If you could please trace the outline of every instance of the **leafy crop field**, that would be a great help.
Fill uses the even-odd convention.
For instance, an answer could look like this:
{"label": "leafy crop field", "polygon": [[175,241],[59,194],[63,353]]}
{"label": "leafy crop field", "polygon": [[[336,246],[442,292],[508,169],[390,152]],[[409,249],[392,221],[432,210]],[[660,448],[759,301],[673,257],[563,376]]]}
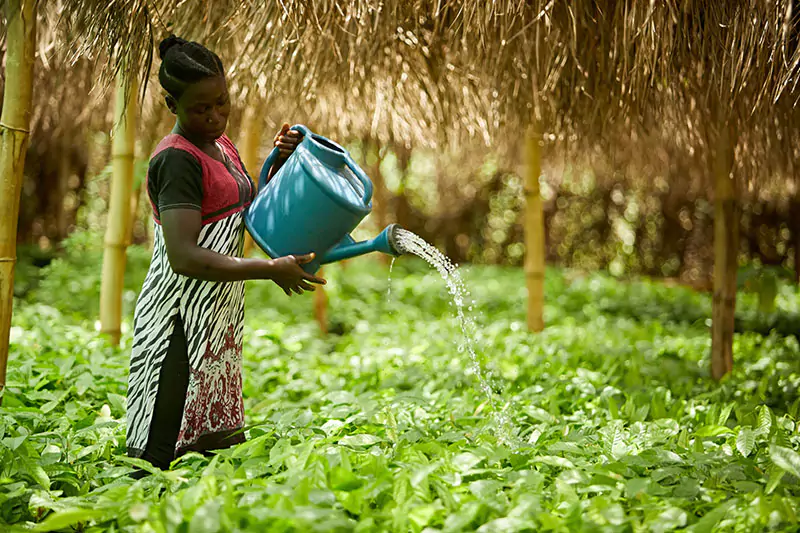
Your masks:
{"label": "leafy crop field", "polygon": [[[487,399],[472,376],[447,292],[438,275],[419,262],[403,259],[394,266],[389,297],[388,268],[366,258],[327,270],[332,334],[322,338],[311,316],[311,296],[288,298],[266,282],[249,284],[244,379],[248,442],[208,458],[193,453],[176,461],[172,470],[133,481],[127,474],[144,463],[124,457],[125,401],[129,332],[118,350],[97,338],[94,321],[99,263],[92,250],[78,248],[74,260],[56,261],[36,287],[16,303],[7,391],[0,412],[0,529],[48,531],[212,532],[233,531],[469,531],[494,532],[517,531],[797,531],[800,502],[800,436],[796,423],[800,409],[800,348],[796,337],[750,332],[747,325],[778,320],[756,315],[755,304],[743,295],[734,374],[719,385],[708,379],[709,297],[645,282],[624,284],[602,275],[579,276],[555,270],[547,274],[547,331],[536,336],[525,331],[523,276],[520,271],[478,267],[464,269],[480,334],[475,342],[484,370],[490,373],[497,400],[511,417],[512,443],[499,442]],[[778,301],[782,317],[797,317],[797,288],[783,287]],[[147,252],[133,250],[130,287],[135,290],[147,265]]]}

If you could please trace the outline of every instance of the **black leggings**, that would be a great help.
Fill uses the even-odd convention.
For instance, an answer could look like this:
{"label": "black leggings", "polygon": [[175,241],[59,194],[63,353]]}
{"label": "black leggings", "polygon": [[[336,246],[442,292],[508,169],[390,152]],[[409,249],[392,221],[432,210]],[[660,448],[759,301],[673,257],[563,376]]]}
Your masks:
{"label": "black leggings", "polygon": [[170,338],[168,350],[160,372],[158,390],[147,443],[142,458],[162,469],[168,469],[171,461],[175,458],[175,448],[182,419],[189,379],[189,362],[186,337],[181,317],[177,316],[175,320],[174,331]]}

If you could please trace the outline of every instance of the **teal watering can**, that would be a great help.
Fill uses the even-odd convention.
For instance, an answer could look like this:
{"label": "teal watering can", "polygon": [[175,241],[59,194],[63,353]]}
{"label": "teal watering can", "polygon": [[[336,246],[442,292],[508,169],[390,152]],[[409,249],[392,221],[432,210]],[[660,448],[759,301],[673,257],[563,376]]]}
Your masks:
{"label": "teal watering can", "polygon": [[262,167],[259,182],[259,192],[245,214],[245,224],[255,243],[273,258],[292,254],[297,255],[315,252],[315,260],[302,266],[309,273],[315,273],[321,265],[376,251],[397,256],[402,253],[397,242],[398,224],[389,225],[377,237],[357,243],[349,234],[371,211],[372,183],[343,147],[324,137],[313,133],[303,125],[296,125],[291,128],[303,134],[303,139],[292,154],[267,184],[266,178],[279,153],[278,148],[273,149]]}

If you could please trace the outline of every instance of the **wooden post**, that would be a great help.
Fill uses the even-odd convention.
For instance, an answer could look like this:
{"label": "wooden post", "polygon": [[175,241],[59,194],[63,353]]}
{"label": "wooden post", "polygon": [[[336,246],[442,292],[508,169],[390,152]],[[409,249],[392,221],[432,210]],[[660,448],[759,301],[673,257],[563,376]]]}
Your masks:
{"label": "wooden post", "polygon": [[[261,111],[261,106],[257,103],[253,103],[245,110],[242,122],[242,136],[240,140],[242,162],[250,175],[254,179],[256,187],[259,186],[257,182],[260,171],[259,151],[262,140],[264,128],[264,122]],[[255,243],[249,233],[245,231],[244,257],[249,256]]]}
{"label": "wooden post", "polygon": [[5,4],[6,28],[6,67],[2,114],[0,118],[0,404],[5,386],[13,302],[14,271],[16,260],[16,238],[21,190],[26,151],[28,147],[32,97],[33,68],[35,59],[36,29],[36,0],[7,0]]}
{"label": "wooden post", "polygon": [[726,118],[718,120],[716,141],[712,148],[711,156],[715,187],[714,249],[714,291],[712,313],[712,337],[711,374],[714,380],[718,380],[731,371],[733,366],[733,345],[735,313],[737,266],[739,235],[739,213],[738,190],[734,168],[735,132],[732,128],[731,119]]}
{"label": "wooden post", "polygon": [[526,203],[525,226],[525,243],[526,247],[525,264],[526,283],[528,292],[528,328],[532,331],[542,331],[544,327],[543,311],[544,295],[545,247],[543,203],[540,192],[539,179],[541,175],[541,147],[542,135],[538,123],[530,127],[526,139],[526,172],[525,189]]}
{"label": "wooden post", "polygon": [[122,68],[117,79],[117,92],[115,104],[115,116],[112,145],[112,177],[103,262],[100,309],[101,332],[108,335],[113,344],[118,344],[121,336],[122,300],[127,244],[130,233],[131,218],[130,214],[133,183],[137,83],[132,79],[126,85]]}

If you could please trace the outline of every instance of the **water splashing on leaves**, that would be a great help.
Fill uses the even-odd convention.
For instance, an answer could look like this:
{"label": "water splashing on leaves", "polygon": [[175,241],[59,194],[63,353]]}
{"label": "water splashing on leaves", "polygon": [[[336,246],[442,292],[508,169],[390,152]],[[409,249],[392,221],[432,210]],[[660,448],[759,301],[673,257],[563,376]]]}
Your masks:
{"label": "water splashing on leaves", "polygon": [[413,254],[423,259],[437,270],[445,282],[456,309],[457,318],[461,329],[463,342],[459,348],[459,352],[467,351],[471,361],[471,369],[477,377],[481,391],[486,395],[487,403],[491,406],[494,425],[496,430],[499,441],[505,444],[511,444],[510,420],[505,408],[501,408],[501,403],[494,393],[490,384],[490,376],[486,375],[481,367],[475,348],[476,325],[472,317],[467,315],[464,309],[469,293],[457,268],[450,259],[429,243],[414,233],[398,228],[396,235],[398,248],[405,253]]}

